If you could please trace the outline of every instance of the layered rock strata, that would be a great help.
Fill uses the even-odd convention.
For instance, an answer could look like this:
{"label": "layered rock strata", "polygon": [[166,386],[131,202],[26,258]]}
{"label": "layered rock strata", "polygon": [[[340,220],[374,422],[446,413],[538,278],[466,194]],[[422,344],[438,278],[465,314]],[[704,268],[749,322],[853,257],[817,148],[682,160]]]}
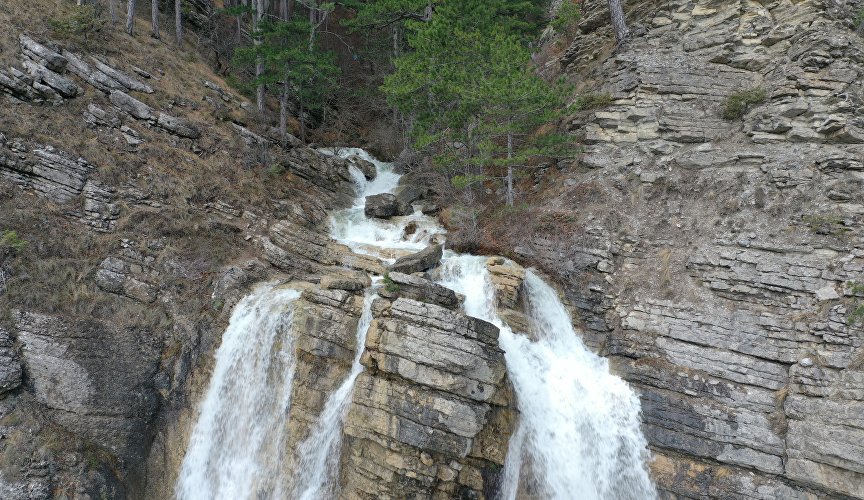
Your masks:
{"label": "layered rock strata", "polygon": [[[852,314],[861,304],[859,283],[864,281],[864,209],[861,192],[864,93],[864,39],[847,29],[856,2],[627,2],[633,39],[616,47],[604,1],[585,1],[578,34],[560,59],[550,61],[582,82],[584,95],[608,93],[612,104],[575,114],[569,128],[586,143],[584,155],[552,186],[544,186],[539,213],[557,229],[516,243],[515,255],[544,269],[565,286],[568,300],[577,307],[588,344],[612,358],[617,371],[641,391],[645,431],[654,452],[653,471],[663,496],[671,498],[765,498],[864,497],[864,459],[857,444],[864,436],[854,413],[861,404],[862,325]],[[753,88],[764,92],[764,98],[745,107],[740,117],[723,116],[727,104]]]}

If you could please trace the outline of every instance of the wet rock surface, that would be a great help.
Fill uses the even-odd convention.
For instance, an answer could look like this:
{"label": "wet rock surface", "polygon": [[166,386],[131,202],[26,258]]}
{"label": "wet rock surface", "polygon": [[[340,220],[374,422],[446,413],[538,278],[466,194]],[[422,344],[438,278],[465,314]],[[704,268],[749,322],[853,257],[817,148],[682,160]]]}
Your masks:
{"label": "wet rock surface", "polygon": [[443,255],[443,245],[438,244],[434,244],[419,252],[402,257],[398,259],[392,264],[387,267],[390,272],[395,272],[409,274],[427,271],[438,265]]}
{"label": "wet rock surface", "polygon": [[387,193],[383,193],[366,197],[366,202],[364,210],[366,216],[385,219],[399,214],[399,206],[396,198],[393,194]]}
{"label": "wet rock surface", "polygon": [[[379,298],[373,307],[375,315],[367,337],[362,362],[367,368],[357,380],[345,425],[346,440],[342,454],[343,495],[356,497],[402,496],[407,495],[489,497],[495,490],[496,480],[515,421],[515,414],[502,351],[497,344],[498,329],[493,325],[436,304],[401,297],[393,301]],[[505,438],[497,441],[492,436]]]}
{"label": "wet rock surface", "polygon": [[390,272],[387,276],[390,281],[385,283],[385,288],[378,293],[390,299],[401,297],[409,298],[419,301],[438,305],[451,309],[456,308],[460,305],[460,301],[455,292],[449,289],[418,275],[410,275],[397,272]]}

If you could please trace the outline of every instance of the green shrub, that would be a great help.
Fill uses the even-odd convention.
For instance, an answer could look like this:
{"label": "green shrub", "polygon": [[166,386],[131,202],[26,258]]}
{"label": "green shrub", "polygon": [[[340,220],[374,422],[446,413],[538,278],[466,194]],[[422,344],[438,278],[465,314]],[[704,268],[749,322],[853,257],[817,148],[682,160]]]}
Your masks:
{"label": "green shrub", "polygon": [[851,231],[851,229],[845,226],[843,217],[834,215],[808,215],[803,217],[804,222],[813,233],[821,235],[840,237]]}
{"label": "green shrub", "polygon": [[22,249],[26,246],[26,242],[18,236],[16,232],[11,230],[4,230],[0,236],[0,250],[18,250]]}
{"label": "green shrub", "polygon": [[574,102],[573,107],[577,110],[588,110],[602,108],[608,106],[613,103],[613,98],[611,94],[607,92],[602,93],[588,93],[578,96]]}
{"label": "green shrub", "polygon": [[86,48],[90,49],[98,35],[100,35],[106,23],[104,16],[103,8],[99,3],[94,3],[75,8],[75,12],[67,17],[51,20],[49,23],[55,37],[73,41],[80,44]]}
{"label": "green shrub", "polygon": [[278,163],[274,163],[267,169],[267,174],[272,177],[276,177],[280,176],[284,174],[286,170],[283,165]]}
{"label": "green shrub", "polygon": [[861,7],[854,15],[853,20],[853,24],[856,30],[859,30],[859,34],[862,27],[864,27],[864,7]]}
{"label": "green shrub", "polygon": [[550,23],[553,29],[557,32],[564,33],[568,32],[578,22],[581,17],[581,14],[579,5],[571,0],[564,0],[555,17]]}
{"label": "green shrub", "polygon": [[399,286],[390,278],[389,273],[385,273],[383,278],[384,286],[385,291],[389,293],[395,293],[399,291]]}
{"label": "green shrub", "polygon": [[762,103],[766,101],[768,96],[767,92],[763,88],[757,87],[751,89],[734,93],[729,96],[724,102],[721,114],[722,118],[726,120],[733,120],[741,118],[754,105]]}

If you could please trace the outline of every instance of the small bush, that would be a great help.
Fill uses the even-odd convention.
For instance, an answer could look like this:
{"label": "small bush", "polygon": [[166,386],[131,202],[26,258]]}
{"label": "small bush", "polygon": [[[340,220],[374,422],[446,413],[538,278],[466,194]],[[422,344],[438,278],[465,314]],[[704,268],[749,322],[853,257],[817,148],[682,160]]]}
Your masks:
{"label": "small bush", "polygon": [[830,236],[841,237],[852,230],[845,226],[843,218],[835,215],[808,215],[803,217],[803,220],[810,230],[816,234]]}
{"label": "small bush", "polygon": [[77,8],[74,13],[67,17],[51,20],[49,23],[55,37],[73,41],[80,44],[85,48],[91,48],[97,38],[101,33],[106,23],[104,16],[103,7],[99,4],[95,3],[86,5]]}
{"label": "small bush", "polygon": [[581,14],[579,5],[571,0],[564,0],[555,17],[551,22],[551,26],[556,32],[563,33],[567,33],[578,22],[581,17]]}
{"label": "small bush", "polygon": [[724,102],[721,114],[722,118],[726,120],[733,120],[741,118],[754,105],[762,103],[766,101],[768,96],[764,89],[758,87],[747,90],[734,93],[728,97]]}
{"label": "small bush", "polygon": [[395,293],[399,291],[399,286],[390,278],[389,273],[385,273],[383,278],[384,288],[386,292],[391,293]]}
{"label": "small bush", "polygon": [[26,242],[18,236],[15,231],[8,230],[4,230],[0,236],[0,250],[18,250],[22,249],[26,246]]}
{"label": "small bush", "polygon": [[864,7],[861,7],[854,15],[853,20],[853,24],[856,30],[860,33],[863,27],[864,29]]}
{"label": "small bush", "polygon": [[573,107],[577,110],[588,110],[602,108],[608,106],[613,103],[613,98],[611,94],[607,92],[603,93],[588,93],[578,96],[574,102]]}
{"label": "small bush", "polygon": [[275,163],[268,168],[267,173],[270,177],[278,177],[284,174],[286,171],[285,167],[281,164]]}

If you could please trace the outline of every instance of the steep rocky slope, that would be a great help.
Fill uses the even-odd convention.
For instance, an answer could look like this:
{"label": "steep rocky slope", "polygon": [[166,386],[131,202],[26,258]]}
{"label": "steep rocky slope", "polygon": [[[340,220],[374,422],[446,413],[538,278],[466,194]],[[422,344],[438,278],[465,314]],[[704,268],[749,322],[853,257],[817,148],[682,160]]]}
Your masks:
{"label": "steep rocky slope", "polygon": [[[309,433],[329,396],[345,376],[358,349],[355,334],[369,277],[386,272],[380,260],[353,252],[328,236],[327,213],[350,203],[355,195],[350,163],[372,178],[375,168],[360,160],[327,156],[294,140],[282,148],[248,110],[249,104],[188,55],[143,36],[133,39],[109,31],[104,52],[52,39],[40,14],[69,15],[71,5],[39,3],[31,28],[4,34],[0,42],[8,69],[0,70],[0,186],[3,198],[0,227],[6,237],[0,250],[0,302],[4,313],[0,333],[0,497],[12,499],[51,498],[170,498],[212,368],[212,358],[234,304],[258,281],[279,280],[303,290],[290,334],[296,343],[296,384],[292,385],[288,449],[294,449]],[[392,273],[401,290],[376,300],[362,376],[347,419],[342,478],[346,495],[401,495],[407,488],[422,495],[481,497],[495,485],[516,416],[495,326],[465,315],[454,293],[419,277]],[[410,262],[425,269],[442,257],[439,245],[433,257]],[[14,12],[0,10],[11,26],[19,22]]]}
{"label": "steep rocky slope", "polygon": [[[864,121],[864,42],[848,28],[853,2],[804,1],[746,2],[626,2],[635,38],[616,48],[602,0],[588,0],[573,45],[547,67],[567,73],[587,92],[610,92],[611,105],[577,114],[569,128],[586,145],[577,163],[541,172],[522,188],[530,205],[524,225],[507,220],[507,231],[490,235],[496,250],[542,269],[560,284],[591,347],[612,359],[615,370],[640,390],[654,477],[667,498],[864,498],[862,327],[853,314],[864,302]],[[353,195],[349,164],[296,143],[281,149],[257,123],[244,102],[192,55],[141,35],[134,39],[110,31],[101,50],[53,40],[47,17],[68,15],[71,3],[43,1],[31,10],[0,4],[0,22],[11,28],[0,34],[0,231],[15,231],[25,247],[9,236],[0,248],[0,493],[3,498],[100,497],[169,498],[218,341],[233,305],[251,283],[271,279],[302,283],[297,378],[290,421],[298,441],[309,430],[326,397],[349,369],[367,274],[384,272],[380,263],[334,242],[322,227],[328,210],[348,204]],[[345,490],[358,497],[395,494],[405,488],[420,494],[480,496],[495,484],[515,415],[494,326],[463,315],[456,299],[418,276],[391,274],[400,291],[378,299],[342,448]],[[520,268],[490,262],[506,322],[519,325]],[[734,121],[719,116],[728,96],[759,86],[768,97]],[[443,352],[457,337],[460,349]]]}
{"label": "steep rocky slope", "polygon": [[[779,498],[864,497],[862,358],[864,331],[854,313],[864,301],[859,284],[864,281],[864,40],[849,29],[856,2],[772,1],[626,2],[634,38],[616,48],[603,1],[587,1],[573,44],[546,67],[568,73],[586,92],[611,93],[611,105],[577,114],[568,127],[585,145],[577,162],[535,177],[535,186],[525,185],[529,218],[489,236],[520,260],[540,266],[562,283],[593,348],[612,358],[618,372],[641,391],[645,429],[654,453],[652,471],[667,497]],[[764,88],[767,98],[734,120],[720,117],[727,98],[750,88]]]}
{"label": "steep rocky slope", "polygon": [[288,148],[279,147],[249,113],[245,99],[231,91],[198,61],[193,48],[179,50],[143,35],[133,40],[112,30],[102,34],[102,49],[52,39],[49,20],[71,15],[75,3],[46,1],[28,5],[0,5],[0,21],[7,29],[0,37],[0,57],[6,65],[0,72],[0,230],[4,234],[0,254],[0,498],[143,497],[148,476],[158,483],[162,474],[175,475],[170,457],[184,450],[165,447],[172,432],[185,433],[184,418],[206,379],[212,354],[230,310],[245,285],[277,275],[287,280],[296,271],[280,272],[263,260],[262,238],[273,220],[290,219],[295,231],[311,235],[330,209],[349,203],[354,192],[346,161],[325,156],[294,141]]}

